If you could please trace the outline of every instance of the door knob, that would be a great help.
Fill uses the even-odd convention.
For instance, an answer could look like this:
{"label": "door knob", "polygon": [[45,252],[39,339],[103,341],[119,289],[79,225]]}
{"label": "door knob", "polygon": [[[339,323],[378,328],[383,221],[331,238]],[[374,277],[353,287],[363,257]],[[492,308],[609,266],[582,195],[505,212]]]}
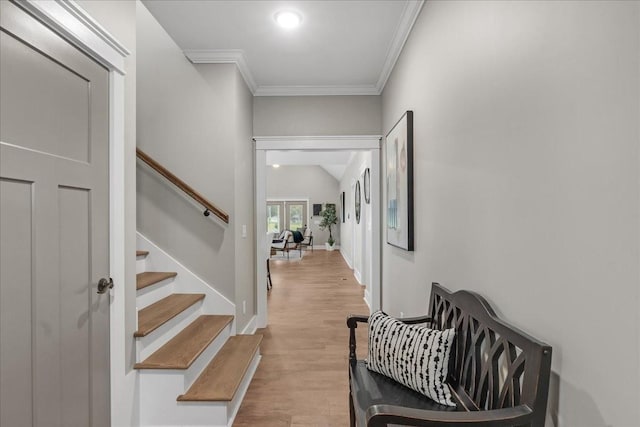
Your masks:
{"label": "door knob", "polygon": [[98,288],[97,292],[98,294],[102,294],[106,293],[108,289],[112,289],[114,285],[113,280],[112,278],[101,278],[98,283]]}

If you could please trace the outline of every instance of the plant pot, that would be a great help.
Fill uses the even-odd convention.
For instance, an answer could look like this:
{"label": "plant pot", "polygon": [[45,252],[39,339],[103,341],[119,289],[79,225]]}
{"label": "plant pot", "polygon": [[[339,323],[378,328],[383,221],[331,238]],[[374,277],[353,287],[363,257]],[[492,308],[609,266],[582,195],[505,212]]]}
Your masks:
{"label": "plant pot", "polygon": [[329,245],[329,243],[325,243],[325,247],[327,251],[333,251],[335,248],[335,242],[333,245]]}

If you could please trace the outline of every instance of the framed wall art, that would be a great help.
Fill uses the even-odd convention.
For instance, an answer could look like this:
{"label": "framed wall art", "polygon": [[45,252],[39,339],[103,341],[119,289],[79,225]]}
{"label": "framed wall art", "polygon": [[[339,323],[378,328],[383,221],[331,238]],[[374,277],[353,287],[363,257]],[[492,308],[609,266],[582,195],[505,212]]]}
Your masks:
{"label": "framed wall art", "polygon": [[370,204],[370,168],[366,168],[364,172],[363,183],[363,185],[364,199],[367,204]]}
{"label": "framed wall art", "polygon": [[342,223],[345,223],[346,221],[345,208],[346,199],[345,201],[345,193],[344,191],[340,193],[341,213],[341,217]]}
{"label": "framed wall art", "polygon": [[355,186],[354,203],[356,222],[358,224],[360,223],[361,213],[361,191],[360,182],[358,179]]}
{"label": "framed wall art", "polygon": [[387,244],[409,251],[414,251],[414,224],[413,175],[413,112],[407,110],[386,136],[385,141],[385,172],[386,194],[385,206],[387,219]]}

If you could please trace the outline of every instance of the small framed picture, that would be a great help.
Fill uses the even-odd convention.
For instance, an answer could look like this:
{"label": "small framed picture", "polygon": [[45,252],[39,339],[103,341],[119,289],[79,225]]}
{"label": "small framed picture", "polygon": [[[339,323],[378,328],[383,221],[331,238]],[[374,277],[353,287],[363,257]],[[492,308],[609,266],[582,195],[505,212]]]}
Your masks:
{"label": "small framed picture", "polygon": [[355,203],[355,209],[356,223],[358,224],[360,223],[361,213],[361,191],[360,182],[359,180],[356,182],[354,199]]}
{"label": "small framed picture", "polygon": [[364,190],[364,199],[367,204],[370,204],[370,168],[366,168],[364,172],[363,182]]}

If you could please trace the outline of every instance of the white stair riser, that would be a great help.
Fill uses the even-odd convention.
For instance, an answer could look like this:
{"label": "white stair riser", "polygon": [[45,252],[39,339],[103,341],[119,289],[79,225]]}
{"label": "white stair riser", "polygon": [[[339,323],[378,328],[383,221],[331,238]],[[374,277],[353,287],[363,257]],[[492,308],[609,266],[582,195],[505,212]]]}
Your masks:
{"label": "white stair riser", "polygon": [[143,361],[191,323],[202,313],[202,302],[198,302],[185,310],[146,336],[137,338],[136,352],[138,361]]}
{"label": "white stair riser", "polygon": [[148,306],[176,292],[174,283],[176,279],[170,278],[137,291],[136,304],[138,310]]}
{"label": "white stair riser", "polygon": [[137,256],[136,259],[136,274],[141,273],[147,271],[146,263],[147,256]]}
{"label": "white stair riser", "polygon": [[259,364],[261,359],[261,355],[259,349],[254,356],[236,393],[232,401],[228,403],[228,413],[227,426],[231,427],[241,404]]}
{"label": "white stair riser", "polygon": [[169,426],[182,427],[188,425],[198,426],[227,427],[227,406],[226,402],[203,403],[199,402],[177,402],[177,397],[184,392],[184,376],[181,372],[168,370],[161,374],[153,372],[141,372],[140,377],[140,423],[140,427],[157,426]]}

